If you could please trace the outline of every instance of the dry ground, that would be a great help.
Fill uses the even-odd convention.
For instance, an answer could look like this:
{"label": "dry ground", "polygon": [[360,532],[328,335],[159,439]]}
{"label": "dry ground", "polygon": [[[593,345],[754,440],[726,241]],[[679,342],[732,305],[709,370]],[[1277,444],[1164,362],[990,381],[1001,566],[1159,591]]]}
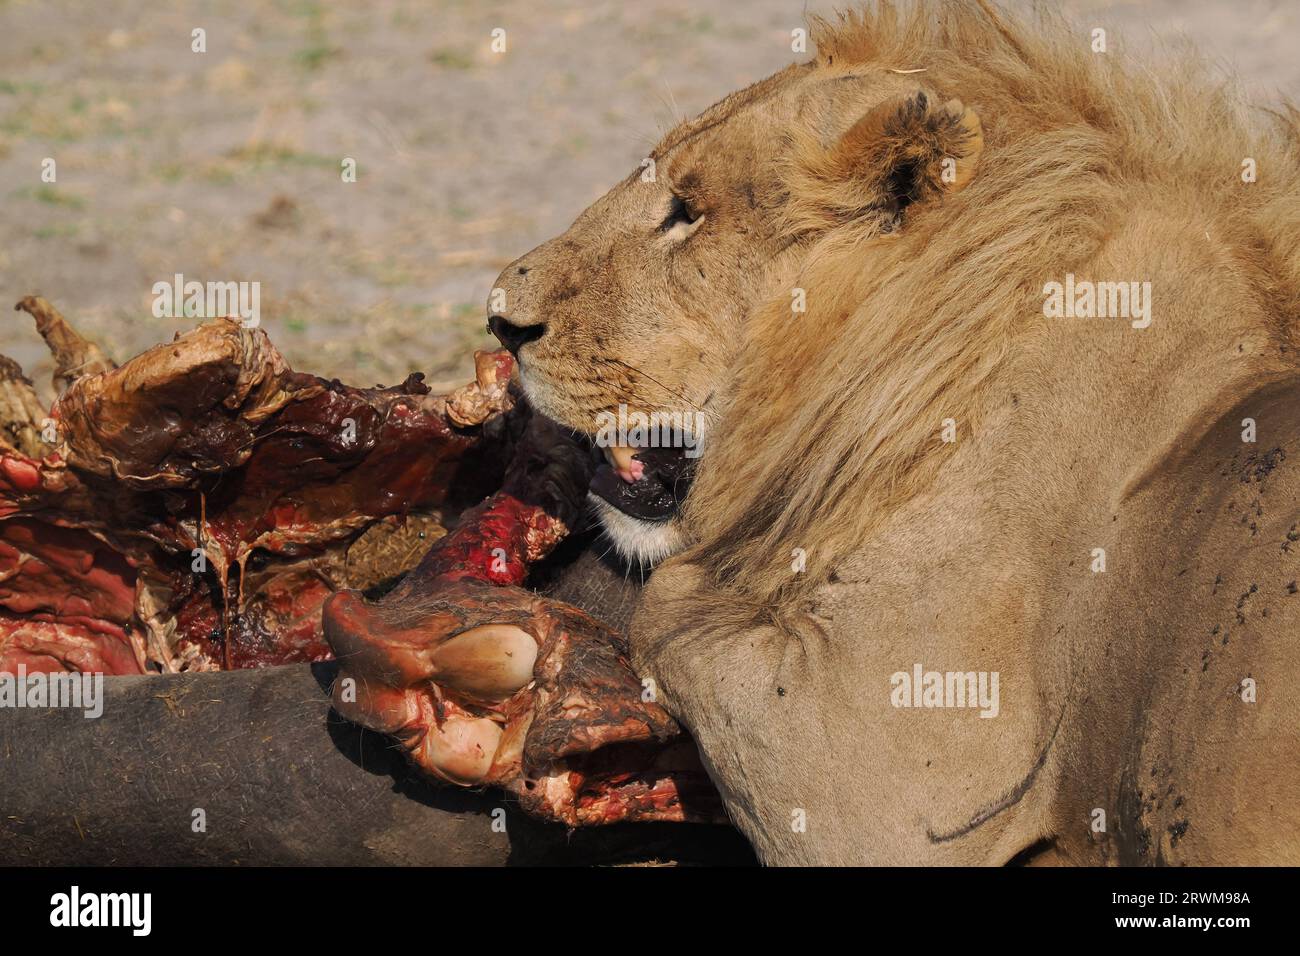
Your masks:
{"label": "dry ground", "polygon": [[[581,3],[528,0],[165,2],[161,0],[0,0],[0,348],[45,380],[49,364],[26,316],[8,312],[8,304],[34,291],[49,297],[120,360],[190,324],[151,316],[151,286],[179,272],[192,280],[259,280],[264,324],[295,366],[365,384],[396,381],[414,369],[446,382],[466,377],[469,348],[485,343],[484,301],[501,266],[567,225],[582,208],[635,166],[665,126],[791,61],[790,32],[802,23],[804,0],[590,0]],[[1185,33],[1261,93],[1300,96],[1300,4],[1292,0],[1065,0],[1082,28],[1106,27],[1113,46],[1139,52]],[[341,182],[341,158],[357,160],[358,182]],[[57,184],[41,183],[43,158],[57,159]],[[207,53],[191,53],[191,30],[206,29]],[[506,29],[507,53],[490,52],[490,32]],[[807,10],[828,12],[836,3],[809,0]]]}

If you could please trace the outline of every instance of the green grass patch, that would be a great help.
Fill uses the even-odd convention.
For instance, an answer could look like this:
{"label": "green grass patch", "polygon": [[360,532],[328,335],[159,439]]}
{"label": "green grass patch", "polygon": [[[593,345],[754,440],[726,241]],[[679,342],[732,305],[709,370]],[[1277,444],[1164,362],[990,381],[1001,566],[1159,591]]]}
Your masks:
{"label": "green grass patch", "polygon": [[476,62],[472,57],[460,50],[453,48],[440,48],[433,51],[429,56],[430,61],[436,65],[447,69],[466,70],[472,69]]}
{"label": "green grass patch", "polygon": [[84,209],[87,201],[81,197],[52,185],[46,184],[38,187],[22,189],[17,193],[20,197],[34,200],[48,205],[76,210]]}

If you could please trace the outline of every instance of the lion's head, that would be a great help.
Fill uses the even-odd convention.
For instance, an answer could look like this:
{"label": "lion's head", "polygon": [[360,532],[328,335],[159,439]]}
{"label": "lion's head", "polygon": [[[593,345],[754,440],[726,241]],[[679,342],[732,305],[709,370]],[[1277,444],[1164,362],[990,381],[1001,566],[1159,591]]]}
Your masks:
{"label": "lion's head", "polygon": [[795,281],[819,238],[833,230],[848,230],[864,242],[894,233],[915,213],[911,208],[962,188],[975,170],[983,135],[977,115],[904,68],[835,66],[832,55],[784,70],[727,98],[669,133],[637,169],[579,216],[569,230],[518,259],[503,270],[490,301],[490,328],[518,358],[524,389],[535,408],[604,445],[610,465],[594,481],[592,499],[618,551],[631,559],[653,564],[692,539],[678,511],[709,436],[725,407],[729,386],[751,319],[763,305],[774,303],[795,320],[787,334],[799,337],[797,319],[806,309],[806,294]]}
{"label": "lion's head", "polygon": [[[1102,793],[1118,808],[1143,802],[1132,785],[1163,773],[1194,788],[1188,807],[1257,807],[1247,839],[1209,838],[1190,859],[1238,860],[1239,847],[1295,855],[1269,807],[1294,804],[1295,776],[1275,772],[1293,714],[1226,705],[1247,673],[1287,684],[1297,669],[1281,635],[1295,631],[1295,471],[1280,467],[1295,443],[1300,375],[1300,110],[1253,111],[1193,56],[1152,69],[1093,51],[1086,31],[1054,19],[1018,25],[987,0],[881,0],[816,31],[818,57],[739,94],[669,136],[657,151],[654,183],[634,175],[582,217],[571,232],[513,265],[501,279],[510,300],[493,323],[520,355],[527,389],[540,409],[586,433],[616,404],[704,410],[710,430],[679,521],[635,519],[639,481],[607,482],[606,523],[626,551],[648,556],[687,545],[655,573],[628,629],[632,664],[697,741],[733,817],[767,862],[1004,862],[1048,841],[1075,858],[1106,863],[1163,860],[1176,841],[1153,842],[1188,819],[1143,806],[1126,833],[1102,841],[1083,822]],[[937,712],[905,718],[885,692],[896,674],[930,659],[1002,676],[1010,702],[995,722]],[[1091,308],[1103,285],[1145,288],[1143,312]],[[1053,285],[1085,282],[1077,315],[1049,308]],[[674,465],[646,452],[642,481]],[[799,833],[789,825],[791,806],[818,822]],[[650,504],[671,515],[675,485]],[[613,464],[637,478],[623,451]]]}

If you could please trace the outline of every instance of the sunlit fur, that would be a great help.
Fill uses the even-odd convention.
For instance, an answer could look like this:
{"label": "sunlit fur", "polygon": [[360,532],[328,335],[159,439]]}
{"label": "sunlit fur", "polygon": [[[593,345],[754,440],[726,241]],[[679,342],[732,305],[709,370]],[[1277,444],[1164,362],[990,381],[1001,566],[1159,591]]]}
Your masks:
{"label": "sunlit fur", "polygon": [[[886,513],[933,480],[944,459],[940,422],[953,416],[970,435],[995,391],[1000,364],[1024,330],[1042,322],[1042,283],[1071,269],[1080,274],[1127,211],[1119,190],[1138,183],[1175,209],[1194,201],[1215,224],[1216,240],[1271,300],[1269,337],[1294,346],[1300,289],[1300,174],[1296,110],[1249,114],[1231,87],[1203,76],[1199,61],[1188,57],[1146,74],[1118,55],[1094,55],[1086,42],[1051,19],[1024,29],[971,2],[885,4],[814,25],[818,72],[856,74],[866,69],[924,69],[914,77],[940,96],[958,96],[982,116],[986,139],[984,158],[968,190],[914,216],[897,235],[879,236],[872,222],[825,226],[824,211],[843,195],[845,180],[821,176],[826,150],[815,137],[804,137],[789,169],[791,230],[823,230],[795,283],[808,290],[808,312],[792,324],[788,298],[776,297],[749,322],[725,411],[688,503],[688,527],[698,543],[688,558],[763,617],[804,598]],[[1269,173],[1248,186],[1238,177],[1246,155]],[[807,551],[808,573],[790,574],[791,551]]]}
{"label": "sunlit fur", "polygon": [[[767,863],[1001,864],[1049,841],[1062,862],[1295,863],[1300,851],[1300,784],[1294,762],[1295,695],[1276,693],[1238,704],[1242,679],[1281,689],[1296,685],[1295,506],[1300,494],[1300,164],[1295,110],[1252,111],[1194,60],[1161,58],[1149,71],[1118,49],[1094,55],[1087,31],[1046,20],[1014,26],[989,6],[936,2],[879,6],[815,28],[818,57],[733,97],[672,133],[659,150],[659,184],[622,183],[559,239],[524,259],[534,291],[506,270],[525,322],[548,322],[547,337],[522,349],[528,382],[546,410],[576,429],[618,395],[648,403],[663,400],[657,381],[710,410],[710,442],[678,529],[688,547],[655,570],[628,629],[632,665],[697,742],[730,816]],[[894,709],[887,696],[892,672],[915,663],[1001,672],[1007,703],[996,721]],[[1149,329],[1044,319],[1042,285],[1070,273],[1099,280],[1152,280],[1157,317]],[[968,125],[966,109],[981,119],[984,149],[964,191],[936,190],[924,175],[913,203],[891,219],[880,175],[899,156],[971,145],[942,138]],[[714,216],[677,247],[654,229],[677,175],[697,184]],[[1116,824],[1100,839],[1088,824],[1099,805]],[[791,313],[791,289],[807,291],[807,313]],[[1260,424],[1259,443],[1242,442],[1245,417]],[[610,365],[640,370],[607,380],[592,371]],[[946,418],[956,420],[959,442],[940,443]],[[1241,182],[1244,158],[1257,161],[1258,182]],[[792,807],[808,812],[806,833],[791,827]],[[1109,556],[1106,573],[1092,573],[1094,548]]]}
{"label": "sunlit fur", "polygon": [[[1165,58],[1149,73],[1118,52],[1096,55],[1082,35],[1047,14],[1030,24],[1015,24],[988,4],[923,1],[879,4],[811,25],[817,56],[737,93],[670,132],[653,152],[658,177],[646,183],[639,168],[583,214],[567,232],[509,265],[496,284],[506,291],[512,322],[547,325],[547,335],[522,349],[524,381],[535,406],[576,430],[595,432],[597,414],[623,403],[645,410],[704,410],[713,436],[685,510],[670,530],[605,522],[618,549],[636,561],[657,561],[670,538],[728,594],[727,614],[778,615],[800,603],[882,518],[931,482],[945,459],[940,423],[954,417],[968,436],[978,429],[1004,357],[1016,349],[1018,336],[1041,322],[1041,284],[1071,269],[1082,275],[1126,213],[1125,200],[1139,185],[1174,210],[1195,202],[1215,224],[1216,242],[1270,295],[1271,337],[1293,337],[1300,271],[1295,250],[1277,237],[1294,236],[1300,209],[1296,110],[1250,113],[1231,85],[1208,75],[1196,57]],[[893,113],[872,113],[920,91],[932,105],[963,103],[983,121],[984,157],[966,189],[938,199],[925,191],[896,223],[879,209],[880,177],[917,139],[878,143]],[[685,242],[655,228],[674,192],[690,197],[704,221]],[[1246,155],[1262,170],[1258,183],[1243,184],[1238,173]],[[806,290],[807,312],[791,313],[791,289]],[[807,572],[790,574],[791,552],[807,554]]]}

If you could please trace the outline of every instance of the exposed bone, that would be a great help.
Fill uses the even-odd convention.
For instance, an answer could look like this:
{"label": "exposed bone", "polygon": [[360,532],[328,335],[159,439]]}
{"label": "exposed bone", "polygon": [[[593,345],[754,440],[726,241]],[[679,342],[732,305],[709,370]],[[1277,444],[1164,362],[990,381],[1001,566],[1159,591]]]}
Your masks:
{"label": "exposed bone", "polygon": [[[576,608],[546,600],[513,585],[562,538],[580,507],[592,462],[549,422],[532,420],[501,492],[465,516],[456,531],[440,541],[396,589],[373,603],[350,591],[334,595],[325,606],[325,633],[342,667],[333,693],[337,711],[364,726],[393,736],[423,772],[458,784],[496,784],[510,790],[529,813],[575,825],[637,820],[712,821],[721,818],[721,807],[690,743],[663,708],[642,698],[642,686],[629,667],[622,638]],[[528,490],[539,504],[528,504],[515,496]]]}
{"label": "exposed bone", "polygon": [[[73,379],[48,416],[59,424],[57,445],[0,446],[0,669],[103,671],[110,674],[239,668],[326,658],[321,609],[343,672],[334,692],[339,712],[395,738],[420,769],[447,782],[505,787],[530,814],[572,825],[624,821],[712,821],[722,812],[692,744],[662,707],[643,699],[620,636],[574,607],[545,600],[518,586],[579,522],[595,459],[590,449],[514,401],[508,353],[479,353],[474,384],[444,400],[429,395],[416,376],[390,389],[358,389],[290,370],[263,332],[222,319],[192,330],[123,364]],[[40,412],[14,377],[19,413],[30,425]],[[387,587],[403,579],[376,602],[346,588]],[[85,343],[58,318],[59,340]],[[23,300],[47,316],[58,314],[38,300]]]}
{"label": "exposed bone", "polygon": [[491,416],[509,411],[513,404],[509,394],[509,386],[514,364],[507,352],[479,350],[475,354],[476,381],[451,393],[446,400],[446,410],[448,417],[454,424],[464,427],[480,425]]}
{"label": "exposed bone", "polygon": [[496,699],[510,696],[524,686],[532,677],[538,649],[532,637],[519,628],[511,625],[488,624],[464,631],[435,649],[430,658],[434,680],[454,686],[477,698]]}
{"label": "exposed bone", "polygon": [[32,383],[23,374],[17,363],[5,356],[0,355],[0,443],[29,457],[39,457],[49,450],[42,436],[42,424],[46,416],[46,412],[35,392]]}
{"label": "exposed bone", "polygon": [[45,298],[38,296],[26,296],[15,305],[15,310],[27,311],[35,320],[38,331],[46,342],[55,360],[53,379],[56,389],[61,392],[79,378],[113,369],[115,365],[97,345],[85,339],[70,326],[59,312]]}
{"label": "exposed bone", "polygon": [[503,734],[501,728],[489,718],[477,718],[460,715],[446,716],[438,722],[430,712],[428,719],[429,727],[415,749],[415,761],[418,766],[453,784],[474,785],[483,782],[490,771]]}
{"label": "exposed bone", "polygon": [[[338,587],[377,585],[410,569],[443,530],[443,522],[500,481],[513,428],[498,416],[475,428],[453,429],[417,376],[391,389],[357,389],[290,370],[264,334],[222,319],[194,329],[115,368],[79,378],[38,422],[57,423],[58,444],[0,445],[0,669],[21,662],[33,669],[73,669],[92,656],[110,673],[250,666],[326,658],[319,613],[324,599]],[[28,424],[39,414],[21,379],[11,380]],[[67,337],[83,341],[60,320]]]}

